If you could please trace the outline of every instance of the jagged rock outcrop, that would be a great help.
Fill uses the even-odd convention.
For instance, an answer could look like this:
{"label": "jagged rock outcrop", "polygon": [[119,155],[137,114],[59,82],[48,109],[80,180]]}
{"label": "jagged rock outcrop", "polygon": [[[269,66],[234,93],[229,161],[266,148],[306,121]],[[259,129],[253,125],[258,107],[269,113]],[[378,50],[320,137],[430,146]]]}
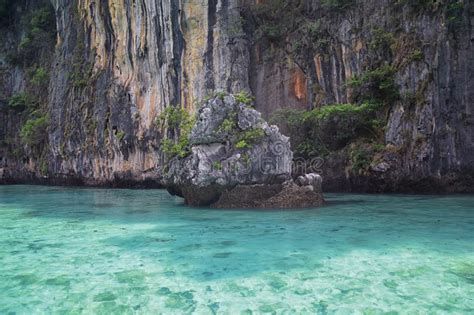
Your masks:
{"label": "jagged rock outcrop", "polygon": [[319,206],[322,201],[320,180],[317,176],[309,175],[306,181],[300,187],[294,183],[291,178],[293,154],[290,148],[289,138],[281,134],[276,126],[269,126],[258,111],[245,104],[250,99],[241,100],[244,96],[237,97],[223,94],[209,100],[198,110],[196,122],[189,136],[189,152],[187,157],[176,156],[169,163],[169,167],[164,177],[164,181],[170,193],[184,198],[187,205],[198,206],[234,207],[270,208]]}

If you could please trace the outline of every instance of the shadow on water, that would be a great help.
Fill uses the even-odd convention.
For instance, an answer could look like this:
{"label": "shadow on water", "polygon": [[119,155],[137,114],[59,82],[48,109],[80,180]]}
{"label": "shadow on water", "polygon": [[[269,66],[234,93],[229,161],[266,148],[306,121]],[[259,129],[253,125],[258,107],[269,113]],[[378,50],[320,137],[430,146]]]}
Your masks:
{"label": "shadow on water", "polygon": [[461,254],[451,249],[453,242],[459,239],[466,230],[461,231],[437,229],[438,236],[427,229],[395,223],[392,229],[377,224],[364,224],[361,219],[350,222],[329,221],[324,219],[320,222],[311,217],[294,219],[292,223],[288,218],[282,218],[283,222],[276,220],[249,220],[234,217],[227,224],[221,224],[219,220],[198,221],[194,220],[179,226],[162,226],[134,235],[110,237],[104,241],[107,246],[113,246],[151,258],[167,266],[172,266],[171,275],[179,274],[201,281],[247,276],[269,271],[284,274],[294,269],[316,270],[339,256],[358,250],[372,250],[382,252],[400,248],[421,247],[438,251],[442,254]]}
{"label": "shadow on water", "polygon": [[[319,209],[295,211],[278,211],[266,212],[258,211],[195,209],[185,207],[179,199],[171,197],[164,191],[84,189],[68,189],[44,187],[17,186],[13,187],[0,187],[0,207],[8,209],[18,209],[19,218],[60,221],[64,219],[82,222],[98,221],[95,232],[107,235],[100,240],[103,249],[116,248],[124,252],[132,252],[138,257],[147,258],[171,267],[163,276],[172,277],[178,274],[201,281],[244,276],[269,271],[283,274],[295,269],[316,270],[336,257],[358,250],[390,251],[396,248],[422,247],[428,250],[435,250],[443,254],[458,254],[459,248],[452,249],[453,242],[465,244],[466,250],[473,250],[474,236],[468,232],[474,229],[473,196],[445,198],[405,196],[328,195],[328,205]],[[132,229],[126,233],[109,232],[110,224],[101,225],[102,221],[124,229],[129,225],[146,223],[148,227]],[[454,207],[455,211],[445,212],[448,207]],[[83,237],[88,237],[86,230]]]}
{"label": "shadow on water", "polygon": [[224,211],[186,208],[181,217],[172,224],[161,224],[143,233],[135,235],[111,237],[104,241],[110,246],[115,246],[127,251],[136,249],[139,254],[154,258],[168,266],[174,266],[171,275],[179,274],[201,281],[208,281],[224,278],[247,276],[268,271],[284,274],[296,269],[316,270],[337,257],[358,250],[370,250],[384,252],[399,248],[423,248],[437,251],[441,254],[459,254],[458,249],[453,249],[452,244],[464,238],[467,250],[470,242],[474,242],[474,235],[466,240],[466,232],[474,227],[473,216],[474,212],[464,211],[459,214],[471,213],[461,224],[457,216],[447,217],[443,211],[429,215],[425,212],[432,208],[432,204],[421,207],[420,212],[413,211],[414,204],[409,203],[403,207],[401,202],[395,203],[393,197],[386,197],[391,203],[387,203],[386,199],[370,201],[370,196],[368,200],[351,199],[332,202],[325,208],[292,212],[279,211],[266,213],[247,211]]}
{"label": "shadow on water", "polygon": [[334,199],[326,200],[326,202],[325,207],[332,206],[350,205],[354,206],[355,205],[359,205],[367,203],[367,201],[358,199],[340,200]]}

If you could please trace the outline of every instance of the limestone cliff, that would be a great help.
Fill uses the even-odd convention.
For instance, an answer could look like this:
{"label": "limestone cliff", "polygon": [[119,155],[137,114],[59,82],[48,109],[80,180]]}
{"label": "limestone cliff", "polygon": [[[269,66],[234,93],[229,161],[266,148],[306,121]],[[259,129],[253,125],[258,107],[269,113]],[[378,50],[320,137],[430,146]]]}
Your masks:
{"label": "limestone cliff", "polygon": [[[69,1],[58,0],[53,2],[57,20],[57,39],[55,56],[51,64],[51,77],[47,110],[49,118],[48,132],[45,150],[36,156],[26,156],[25,152],[20,152],[23,159],[19,161],[7,152],[2,153],[5,172],[14,173],[12,177],[29,177],[35,173],[68,181],[77,180],[92,184],[110,183],[124,180],[139,181],[150,179],[154,180],[160,177],[160,140],[162,136],[157,129],[155,123],[158,116],[166,107],[182,105],[190,111],[194,111],[197,104],[207,95],[218,89],[233,91],[248,90],[248,48],[241,27],[240,15],[236,1],[192,1],[188,2],[143,0],[139,1],[91,1],[87,0]],[[10,97],[26,89],[19,84],[10,84],[14,79],[7,78],[3,83],[7,88],[3,96],[5,105]],[[35,11],[28,2],[12,9],[12,14],[25,15],[25,11]],[[27,69],[6,64],[7,76],[13,77]],[[23,24],[17,23],[9,28],[11,33],[22,32]],[[39,173],[39,164],[45,164],[44,171]],[[26,81],[20,77],[15,81]]]}
{"label": "limestone cliff", "polygon": [[[278,107],[320,108],[330,104],[374,102],[382,104],[372,119],[376,119],[375,137],[353,137],[347,146],[334,145],[336,135],[344,136],[344,126],[335,124],[341,130],[330,130],[328,141],[313,141],[313,145],[326,146],[329,150],[316,149],[325,159],[324,174],[327,189],[336,190],[383,191],[471,191],[474,177],[474,83],[468,79],[474,72],[474,45],[474,4],[470,1],[411,1],[370,0],[366,1],[291,1],[291,5],[273,3],[270,15],[268,9],[258,14],[253,25],[249,23],[252,31],[264,33],[252,48],[251,89],[256,93],[258,106],[269,115]],[[323,129],[319,137],[327,136]],[[299,133],[306,134],[301,128]]]}
{"label": "limestone cliff", "polygon": [[[356,139],[330,149],[324,156],[323,175],[330,190],[364,190],[399,191],[401,186],[416,190],[420,179],[427,183],[427,190],[445,190],[448,185],[456,191],[472,190],[472,170],[474,163],[473,84],[469,77],[474,72],[473,47],[474,5],[468,1],[394,1],[308,0],[304,1],[198,0],[189,1],[121,0],[89,0],[15,1],[3,0],[2,24],[0,114],[0,176],[4,182],[41,180],[51,182],[122,185],[132,183],[158,184],[163,173],[162,140],[169,132],[159,129],[157,119],[166,108],[180,106],[193,113],[206,97],[218,90],[236,93],[247,90],[256,96],[256,107],[268,119],[280,108],[308,110],[336,103],[364,103],[368,95],[381,99],[385,106],[376,112],[380,125],[376,143],[384,148],[365,158],[366,165],[356,168],[358,151],[353,148],[365,148],[369,143]],[[25,22],[24,16],[37,17],[41,8],[51,8],[55,14],[56,35],[52,44],[44,40],[34,50],[39,53],[23,56],[24,50],[38,37],[37,26]],[[365,84],[347,84],[369,78],[379,69],[390,69],[384,75],[392,75],[396,96],[372,94]],[[39,30],[48,35],[44,22]],[[49,75],[41,78],[42,69],[46,69]],[[16,63],[12,55],[22,56]]]}

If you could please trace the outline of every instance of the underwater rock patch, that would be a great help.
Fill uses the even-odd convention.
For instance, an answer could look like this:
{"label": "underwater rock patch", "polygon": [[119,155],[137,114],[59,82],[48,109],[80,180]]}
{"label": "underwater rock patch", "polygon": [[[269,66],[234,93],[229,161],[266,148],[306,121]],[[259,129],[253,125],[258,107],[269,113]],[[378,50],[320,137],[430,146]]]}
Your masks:
{"label": "underwater rock patch", "polygon": [[468,283],[473,284],[474,284],[474,264],[468,263],[463,263],[450,271],[454,274]]}
{"label": "underwater rock patch", "polygon": [[169,288],[165,287],[161,287],[157,292],[158,295],[162,296],[166,296],[172,293],[172,292]]}
{"label": "underwater rock patch", "polygon": [[260,306],[258,310],[262,313],[267,314],[269,313],[274,314],[280,313],[282,310],[287,309],[288,309],[288,307],[282,303],[277,303],[273,304],[265,304]]}
{"label": "underwater rock patch", "polygon": [[183,291],[185,292],[170,293],[167,297],[165,304],[167,308],[175,309],[179,309],[188,312],[192,312],[195,310],[197,303],[194,299],[192,292],[188,291]]}
{"label": "underwater rock patch", "polygon": [[288,283],[282,279],[278,277],[271,277],[269,283],[268,283],[271,288],[276,291],[279,292],[283,291],[288,285]]}
{"label": "underwater rock patch", "polygon": [[139,270],[125,270],[127,271],[116,272],[115,274],[116,278],[119,283],[132,284],[141,284],[145,281],[146,275],[147,274]]}
{"label": "underwater rock patch", "polygon": [[40,280],[39,277],[33,274],[21,274],[14,276],[12,279],[19,282],[17,283],[22,286],[26,286],[31,285],[39,281]]}
{"label": "underwater rock patch", "polygon": [[233,254],[229,252],[225,252],[223,253],[218,253],[214,254],[214,256],[212,257],[217,258],[227,258],[231,256]]}
{"label": "underwater rock patch", "polygon": [[113,293],[109,292],[105,292],[97,294],[94,298],[93,297],[94,302],[108,302],[116,300],[117,298]]}
{"label": "underwater rock patch", "polygon": [[45,280],[45,284],[47,285],[54,286],[62,286],[66,287],[70,286],[71,282],[71,281],[68,277],[64,276],[59,276],[57,277]]}

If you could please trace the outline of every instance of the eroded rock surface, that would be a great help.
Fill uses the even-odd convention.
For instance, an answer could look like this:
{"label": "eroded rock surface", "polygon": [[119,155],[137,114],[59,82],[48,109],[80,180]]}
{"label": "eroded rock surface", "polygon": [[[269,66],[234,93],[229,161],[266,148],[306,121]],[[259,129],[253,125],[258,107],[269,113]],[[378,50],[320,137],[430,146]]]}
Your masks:
{"label": "eroded rock surface", "polygon": [[[282,135],[276,126],[271,126],[262,118],[260,113],[231,95],[221,96],[211,99],[202,106],[197,115],[197,120],[189,137],[190,151],[188,157],[176,157],[170,161],[168,170],[164,177],[165,183],[170,193],[184,198],[186,203],[193,206],[204,206],[213,205],[217,207],[245,208],[249,207],[256,208],[306,207],[321,205],[321,187],[316,189],[310,184],[299,186],[291,181],[291,173],[293,154],[290,148],[289,138]],[[307,193],[306,198],[299,199]]]}
{"label": "eroded rock surface", "polygon": [[315,191],[312,185],[300,186],[291,180],[282,184],[270,185],[240,185],[230,190],[224,191],[218,201],[212,205],[215,208],[248,208],[271,209],[293,209],[314,207],[323,206],[324,200],[320,190]]}

